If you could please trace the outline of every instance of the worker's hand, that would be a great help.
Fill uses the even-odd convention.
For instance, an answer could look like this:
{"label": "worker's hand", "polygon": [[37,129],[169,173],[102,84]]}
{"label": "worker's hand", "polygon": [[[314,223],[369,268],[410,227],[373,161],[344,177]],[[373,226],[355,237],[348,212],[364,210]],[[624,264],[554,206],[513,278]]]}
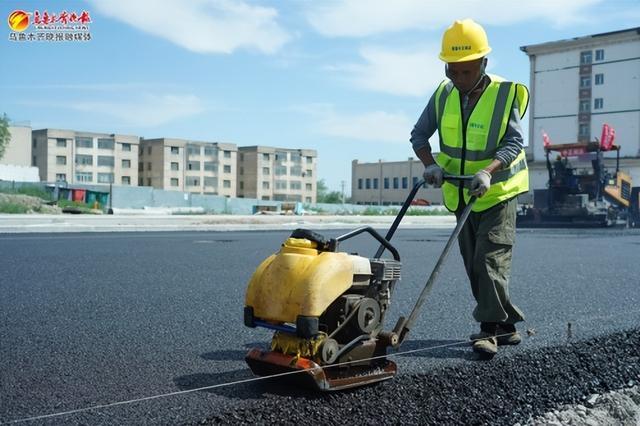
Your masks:
{"label": "worker's hand", "polygon": [[427,184],[431,185],[437,188],[441,187],[443,183],[444,174],[442,168],[435,163],[426,167],[424,171],[423,176]]}
{"label": "worker's hand", "polygon": [[469,191],[469,195],[478,197],[482,197],[490,188],[492,175],[487,171],[483,169],[477,172],[473,177],[470,187]]}

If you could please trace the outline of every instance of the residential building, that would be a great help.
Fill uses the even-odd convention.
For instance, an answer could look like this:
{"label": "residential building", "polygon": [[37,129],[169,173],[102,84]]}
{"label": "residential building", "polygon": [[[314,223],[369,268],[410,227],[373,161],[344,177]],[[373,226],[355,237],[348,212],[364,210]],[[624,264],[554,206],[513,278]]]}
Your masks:
{"label": "residential building", "polygon": [[293,201],[309,203],[316,203],[317,157],[317,151],[308,149],[291,149],[260,146],[238,147],[238,169],[237,173],[238,187],[238,197],[278,201]]}
{"label": "residential building", "polygon": [[[351,188],[352,202],[356,204],[377,205],[398,205],[404,202],[415,184],[421,180],[424,168],[420,160],[415,160],[410,156],[407,161],[384,162],[380,160],[376,163],[359,163],[357,159],[352,161],[352,183]],[[415,199],[424,204],[442,204],[441,190],[429,187],[421,187],[416,195]]]}
{"label": "residential building", "polygon": [[[529,163],[532,188],[544,188],[548,179],[542,133],[547,134],[552,144],[599,140],[605,123],[615,129],[615,143],[621,147],[621,169],[631,174],[635,186],[640,185],[640,27],[520,47],[530,58],[530,83],[529,132],[527,152]],[[581,163],[578,159],[571,159],[576,168],[590,168],[590,158],[584,155]],[[615,170],[615,153],[606,153],[605,158],[606,168]]]}
{"label": "residential building", "polygon": [[201,194],[236,197],[236,175],[237,145],[228,143],[207,142],[168,138],[146,139],[142,138],[140,145],[138,171],[139,169],[139,186],[150,186],[158,189],[180,191]]}
{"label": "residential building", "polygon": [[10,139],[8,144],[5,148],[4,154],[0,159],[0,165],[8,165],[30,167],[32,163],[31,152],[32,128],[26,124],[23,125],[11,122],[9,127]]}
{"label": "residential building", "polygon": [[137,171],[139,136],[74,131],[57,129],[41,129],[32,131],[32,165],[39,168],[41,181],[50,182],[62,181],[72,184],[87,184],[108,185],[112,183],[119,185],[136,185],[138,178]]}

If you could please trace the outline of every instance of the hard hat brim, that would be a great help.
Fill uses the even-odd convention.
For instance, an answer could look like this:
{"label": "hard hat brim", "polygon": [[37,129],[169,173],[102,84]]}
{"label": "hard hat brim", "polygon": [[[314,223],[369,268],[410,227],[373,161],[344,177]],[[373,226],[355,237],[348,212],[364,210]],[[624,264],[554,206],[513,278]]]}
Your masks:
{"label": "hard hat brim", "polygon": [[443,51],[439,54],[439,58],[446,63],[450,63],[467,62],[479,59],[485,56],[493,50],[489,47],[486,48],[479,52],[463,56],[446,55]]}

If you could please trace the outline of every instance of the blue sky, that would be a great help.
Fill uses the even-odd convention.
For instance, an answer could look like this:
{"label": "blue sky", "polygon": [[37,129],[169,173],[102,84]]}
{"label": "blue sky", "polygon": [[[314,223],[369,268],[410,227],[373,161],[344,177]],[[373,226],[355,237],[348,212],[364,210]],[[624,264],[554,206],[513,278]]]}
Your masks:
{"label": "blue sky", "polygon": [[[3,0],[0,7],[5,20],[0,71],[0,110],[16,121],[30,121],[34,129],[47,127],[139,135],[145,137],[171,137],[252,145],[317,149],[319,160],[318,175],[335,191],[343,180],[350,191],[351,161],[404,160],[413,154],[407,138],[434,88],[443,77],[443,65],[437,58],[442,31],[456,19],[472,18],[485,26],[493,51],[489,56],[489,71],[515,81],[529,82],[529,61],[520,46],[634,27],[640,24],[640,0],[541,0],[528,2],[451,0],[444,2],[421,0],[316,0],[243,1],[227,0],[124,0],[39,2]],[[90,42],[11,42],[6,18],[16,9],[54,13],[88,10],[92,18]]]}

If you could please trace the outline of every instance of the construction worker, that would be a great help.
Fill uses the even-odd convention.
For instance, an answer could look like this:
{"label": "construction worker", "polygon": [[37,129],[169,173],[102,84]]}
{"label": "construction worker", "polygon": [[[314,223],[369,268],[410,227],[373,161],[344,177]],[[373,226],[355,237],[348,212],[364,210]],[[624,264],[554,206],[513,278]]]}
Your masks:
{"label": "construction worker", "polygon": [[[428,184],[442,188],[444,205],[458,217],[473,195],[477,199],[458,239],[460,249],[473,294],[477,304],[472,315],[480,324],[480,332],[471,336],[474,351],[492,356],[497,352],[498,344],[518,344],[522,340],[514,325],[524,319],[523,313],[511,302],[508,289],[515,236],[517,195],[528,191],[528,172],[523,146],[523,137],[520,123],[528,104],[528,91],[524,85],[513,83],[494,75],[486,74],[487,55],[491,50],[484,28],[470,19],[455,22],[444,32],[440,57],[445,63],[445,80],[440,83],[417,122],[411,134],[413,149],[425,166],[424,177]],[[444,174],[459,175],[473,175],[473,180],[468,184],[445,181]],[[438,129],[440,151],[434,160],[429,139]]]}

